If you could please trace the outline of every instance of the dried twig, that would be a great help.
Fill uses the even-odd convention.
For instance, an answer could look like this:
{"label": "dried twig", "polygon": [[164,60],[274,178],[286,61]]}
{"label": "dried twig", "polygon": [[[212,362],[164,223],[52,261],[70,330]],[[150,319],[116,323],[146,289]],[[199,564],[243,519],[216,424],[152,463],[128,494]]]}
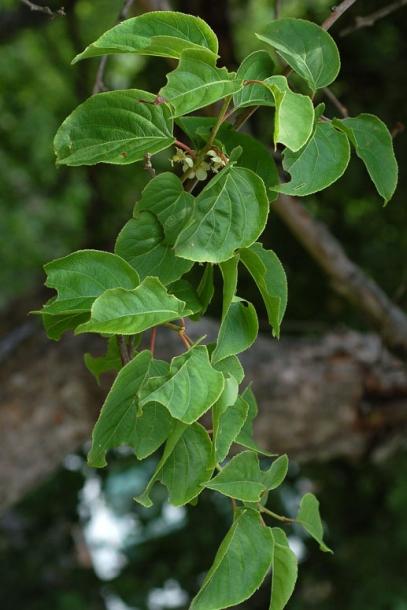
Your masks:
{"label": "dried twig", "polygon": [[355,23],[352,25],[340,31],[339,34],[342,37],[347,35],[360,28],[373,26],[378,20],[383,18],[387,16],[391,13],[406,5],[407,5],[407,0],[398,0],[366,16],[359,16],[355,18]]}
{"label": "dried twig", "polygon": [[48,6],[41,6],[33,3],[29,0],[21,0],[22,3],[29,7],[31,11],[41,12],[46,14],[52,17],[53,18],[56,16],[66,16],[65,12],[64,7],[62,7],[56,11],[52,11]]}

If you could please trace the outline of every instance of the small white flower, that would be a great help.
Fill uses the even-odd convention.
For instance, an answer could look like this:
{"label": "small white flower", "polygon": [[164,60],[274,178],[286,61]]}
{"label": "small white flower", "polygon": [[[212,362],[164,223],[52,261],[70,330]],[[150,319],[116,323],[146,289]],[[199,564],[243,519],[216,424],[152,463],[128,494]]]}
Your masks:
{"label": "small white flower", "polygon": [[207,154],[210,158],[211,168],[214,173],[218,173],[220,169],[221,169],[226,166],[227,162],[228,161],[226,157],[222,158],[216,151],[211,149],[212,150],[209,150]]}

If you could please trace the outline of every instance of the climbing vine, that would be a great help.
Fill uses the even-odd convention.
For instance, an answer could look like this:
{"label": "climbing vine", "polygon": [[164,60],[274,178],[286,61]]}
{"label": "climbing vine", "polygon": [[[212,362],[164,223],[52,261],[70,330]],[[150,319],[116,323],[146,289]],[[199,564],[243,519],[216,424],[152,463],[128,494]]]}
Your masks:
{"label": "climbing vine", "polygon": [[[120,53],[171,58],[179,63],[167,76],[167,83],[157,94],[135,89],[106,92],[95,95],[76,108],[60,127],[54,140],[58,166],[142,163],[151,176],[130,218],[117,237],[114,252],[80,250],[46,265],[47,283],[57,294],[40,310],[48,336],[57,341],[65,331],[100,334],[108,340],[105,357],[84,359],[95,377],[108,370],[118,371],[95,426],[88,461],[92,467],[105,467],[107,450],[122,445],[130,446],[140,461],[159,451],[159,461],[145,491],[134,499],[145,507],[151,507],[150,490],[159,481],[166,487],[171,505],[199,504],[199,494],[206,488],[231,499],[231,526],[190,608],[196,610],[215,610],[237,605],[254,594],[272,567],[270,610],[282,610],[291,596],[297,577],[297,562],[284,530],[275,524],[300,523],[325,551],[331,551],[324,541],[318,501],[312,493],[304,494],[295,519],[276,514],[268,507],[269,494],[284,482],[288,466],[287,455],[276,457],[261,449],[252,438],[252,422],[258,410],[252,388],[244,384],[244,372],[237,355],[251,347],[258,334],[257,312],[245,294],[237,294],[238,276],[242,267],[250,274],[262,297],[273,334],[278,338],[287,302],[287,284],[284,269],[275,252],[264,248],[260,240],[268,219],[270,203],[281,193],[304,196],[325,189],[342,176],[350,160],[351,148],[363,162],[379,194],[386,204],[396,188],[397,172],[391,137],[385,125],[376,117],[366,113],[353,118],[328,118],[323,104],[314,104],[315,92],[333,83],[340,69],[339,51],[332,37],[320,26],[303,20],[283,19],[267,24],[257,37],[279,54],[287,67],[279,74],[267,50],[256,51],[244,59],[236,73],[217,67],[218,41],[210,27],[198,17],[166,11],[149,13],[127,20],[108,31],[73,60]],[[205,314],[215,292],[213,277],[217,265],[223,278],[221,322],[216,342],[191,341],[187,328]],[[260,105],[268,108],[274,127],[270,149],[238,129]],[[163,326],[178,334],[185,348],[169,362],[155,358],[155,337]],[[156,175],[154,154],[168,149],[168,170]],[[302,81],[301,94],[293,89],[289,80],[292,72]],[[273,150],[282,153],[283,181],[274,160]],[[214,119],[198,113],[209,105],[218,109]],[[200,417],[211,413],[211,430],[205,429]],[[144,333],[148,335],[148,348],[141,348]]]}

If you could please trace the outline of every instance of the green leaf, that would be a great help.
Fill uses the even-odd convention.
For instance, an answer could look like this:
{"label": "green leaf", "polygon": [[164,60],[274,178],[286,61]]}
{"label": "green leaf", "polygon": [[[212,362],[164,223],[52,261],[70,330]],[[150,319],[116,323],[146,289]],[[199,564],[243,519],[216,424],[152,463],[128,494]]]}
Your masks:
{"label": "green leaf", "polygon": [[85,353],[84,358],[85,364],[88,369],[95,377],[100,386],[100,374],[109,371],[114,370],[119,371],[122,367],[122,362],[116,336],[113,336],[109,338],[106,355],[99,357],[92,357],[89,353]]}
{"label": "green leaf", "polygon": [[282,455],[275,460],[272,464],[268,472],[266,474],[268,475],[264,478],[264,482],[269,491],[275,489],[281,485],[285,478],[287,474],[288,468],[288,459],[287,455]]}
{"label": "green leaf", "polygon": [[94,250],[81,250],[47,264],[44,268],[48,276],[45,285],[57,290],[58,296],[49,301],[39,313],[44,313],[53,315],[70,314],[80,314],[89,312],[95,299],[109,289],[119,287],[127,289],[133,289],[139,285],[139,276],[127,262],[115,254]]}
{"label": "green leaf", "polygon": [[244,351],[254,343],[258,333],[258,321],[256,311],[251,303],[238,297],[234,297],[232,302],[227,312],[222,321],[217,340],[217,345],[212,355],[212,362],[215,363],[231,355],[235,355]]}
{"label": "green leaf", "polygon": [[184,505],[192,500],[200,494],[202,490],[202,483],[205,483],[212,476],[212,470],[207,468],[211,453],[212,444],[206,430],[199,423],[192,423],[185,431],[178,441],[168,459],[162,469],[159,476],[160,481],[168,488],[169,494],[168,502],[174,506],[180,506]]}
{"label": "green leaf", "polygon": [[[236,147],[241,146],[242,153],[236,164],[237,167],[243,167],[251,170],[262,179],[265,185],[266,189],[277,184],[279,180],[276,165],[268,149],[255,139],[249,135],[236,131],[229,122],[224,122],[218,133],[218,137],[224,144],[228,157]],[[269,200],[274,200],[277,195],[268,193]]]}
{"label": "green leaf", "polygon": [[244,376],[244,371],[242,366],[238,358],[234,354],[233,356],[229,356],[215,363],[212,362],[214,368],[219,371],[223,373],[225,377],[229,375],[233,376],[239,384],[243,382]]}
{"label": "green leaf", "polygon": [[202,304],[202,309],[201,313],[204,314],[206,311],[212,299],[214,294],[213,273],[213,265],[206,263],[205,270],[197,289],[197,293],[200,300]]}
{"label": "green leaf", "polygon": [[312,133],[314,122],[314,109],[311,99],[307,96],[292,92],[285,77],[280,75],[276,75],[266,79],[265,83],[272,93],[275,99],[276,110],[274,124],[274,141],[275,145],[279,143],[283,144],[293,151],[298,151],[305,145]]}
{"label": "green leaf", "polygon": [[178,67],[167,75],[167,85],[161,89],[159,95],[175,108],[174,117],[178,117],[204,107],[235,93],[243,87],[243,82],[234,78],[234,74],[228,72],[226,68],[216,68],[216,57],[209,51],[202,49],[187,49],[182,52]]}
{"label": "green leaf", "polygon": [[221,412],[217,425],[216,434],[214,434],[215,458],[216,463],[222,463],[226,458],[230,448],[243,426],[248,414],[249,406],[241,397],[238,397],[233,405],[228,407],[222,414]]}
{"label": "green leaf", "polygon": [[195,212],[191,224],[182,230],[175,244],[175,251],[178,256],[199,262],[212,262],[217,263],[227,260],[232,257],[236,249],[251,245],[261,233],[265,225],[269,209],[268,200],[263,181],[251,171],[243,168],[231,167],[220,172],[202,191],[195,200]]}
{"label": "green leaf", "polygon": [[[257,80],[262,81],[271,76],[274,70],[274,63],[267,51],[259,50],[252,53],[244,59],[236,74],[236,78],[243,81]],[[274,106],[274,98],[265,86],[257,84],[248,84],[233,96],[233,99],[235,107],[244,107],[256,105],[267,105]]]}
{"label": "green leaf", "polygon": [[74,329],[78,326],[88,321],[90,317],[90,311],[85,313],[71,313],[60,315],[43,314],[42,317],[43,324],[49,339],[59,340],[64,332]]}
{"label": "green leaf", "polygon": [[115,253],[128,262],[137,272],[142,280],[149,276],[157,276],[164,286],[178,279],[192,268],[193,262],[176,256],[171,246],[165,244],[165,237],[162,225],[158,219],[152,212],[142,211],[134,218],[129,220],[118,235],[115,246]]}
{"label": "green leaf", "polygon": [[169,288],[169,293],[173,295],[180,300],[186,303],[186,309],[194,314],[201,313],[202,309],[202,303],[201,303],[196,290],[192,284],[188,281],[184,279],[180,279],[173,283]]}
{"label": "green leaf", "polygon": [[272,586],[271,601],[269,610],[283,610],[291,596],[293,592],[297,578],[298,572],[298,563],[294,552],[290,549],[285,532],[279,528],[272,528],[272,532],[274,539],[274,553],[272,573]]}
{"label": "green leaf", "polygon": [[323,527],[319,511],[319,502],[313,494],[307,493],[302,497],[300,504],[300,508],[296,517],[296,521],[304,527],[308,532],[320,545],[321,550],[328,552],[332,552],[323,541]]}
{"label": "green leaf", "polygon": [[207,574],[200,590],[190,605],[190,610],[218,610],[239,604],[250,597],[259,587],[266,575],[273,558],[273,538],[270,528],[264,527],[257,511],[251,509],[237,510],[237,518],[222,542],[216,555],[213,565]]}
{"label": "green leaf", "polygon": [[146,92],[133,89],[96,94],[75,109],[72,113],[61,125],[54,139],[54,145],[57,156],[57,166],[64,165],[76,166],[83,165],[91,165],[101,162],[115,164],[129,164],[143,159],[146,153],[153,154],[170,147],[176,139],[172,136],[173,120],[170,108],[167,104],[154,105],[155,96]]}
{"label": "green leaf", "polygon": [[[265,472],[260,469],[258,455],[252,451],[244,451],[231,459],[221,471],[221,472],[204,485],[206,487],[238,500],[245,502],[259,502],[262,496],[267,490],[276,488],[281,483],[285,476],[287,469],[287,457],[283,456],[274,462],[268,471]],[[283,477],[284,464],[285,470]]]}
{"label": "green leaf", "polygon": [[257,414],[258,409],[255,397],[250,386],[248,386],[243,393],[241,397],[249,406],[248,416],[241,430],[235,440],[235,442],[258,453],[271,457],[274,455],[262,449],[253,439],[252,423]]}
{"label": "green leaf", "polygon": [[385,124],[375,116],[368,114],[362,114],[355,118],[337,119],[333,119],[334,126],[344,132],[355,147],[357,155],[362,159],[374,184],[378,192],[383,197],[385,205],[391,198],[397,185],[398,173],[397,161],[394,154],[392,138]]}
{"label": "green leaf", "polygon": [[331,123],[325,122],[318,122],[313,135],[304,147],[296,153],[286,149],[284,153],[283,168],[291,174],[291,181],[271,188],[276,191],[290,195],[303,196],[311,194],[326,188],[338,179],[344,172],[348,164],[350,156],[350,147],[347,137],[333,127]]}
{"label": "green leaf", "polygon": [[239,255],[236,255],[226,261],[222,262],[219,266],[221,270],[223,281],[223,298],[222,319],[225,317],[230,307],[236,292],[238,276],[237,268],[239,260]]}
{"label": "green leaf", "polygon": [[173,246],[179,234],[181,228],[186,224],[193,213],[194,207],[194,197],[189,193],[184,191],[181,180],[173,173],[165,172],[157,176],[149,182],[143,191],[142,196],[135,206],[133,215],[138,218],[140,211],[147,210],[156,215],[163,228],[165,236],[165,244]]}
{"label": "green leaf", "polygon": [[287,304],[287,281],[284,269],[280,261],[273,251],[264,249],[260,243],[255,243],[249,248],[241,249],[239,253],[242,261],[249,271],[257,285],[259,289],[266,307],[269,322],[273,329],[276,336],[279,337],[280,331],[280,326]]}
{"label": "green leaf", "polygon": [[154,326],[188,315],[190,310],[185,310],[185,303],[168,294],[165,288],[157,278],[147,277],[135,290],[125,290],[121,288],[108,290],[95,300],[91,312],[91,319],[86,323],[79,326],[76,330],[76,334],[91,332],[126,335],[131,334],[136,334]]}
{"label": "green leaf", "polygon": [[125,366],[121,370],[115,380],[102,408],[99,418],[94,428],[92,436],[93,440],[92,447],[88,456],[88,464],[94,467],[103,467],[106,463],[105,454],[109,449],[122,445],[129,444],[130,438],[133,432],[137,417],[138,407],[136,400],[136,395],[147,376],[152,359],[151,352],[144,350]]}
{"label": "green leaf", "polygon": [[298,19],[288,18],[276,20],[270,23],[264,28],[260,34],[256,34],[258,38],[274,47],[291,68],[304,78],[314,92],[319,88],[325,87],[334,81],[340,69],[340,61],[338,49],[332,37],[322,28],[314,23]]}
{"label": "green leaf", "polygon": [[177,443],[186,429],[188,425],[177,420],[166,442],[163,454],[145,490],[141,495],[134,498],[134,500],[147,508],[152,507],[152,502],[149,496],[150,491],[166,462],[170,457]]}
{"label": "green leaf", "polygon": [[166,57],[179,58],[183,50],[187,48],[198,48],[203,47],[211,51],[216,57],[218,49],[218,42],[215,34],[203,20],[197,17],[170,11],[149,12],[137,17],[129,19],[107,31],[96,41],[75,57],[72,64],[82,59],[103,55],[121,53],[128,53]]}
{"label": "green leaf", "polygon": [[224,387],[224,376],[211,366],[206,346],[196,346],[180,356],[173,358],[168,375],[150,379],[142,388],[140,394],[140,402],[142,406],[151,401],[156,401],[164,405],[170,412],[172,416],[187,424],[193,423],[217,401]]}

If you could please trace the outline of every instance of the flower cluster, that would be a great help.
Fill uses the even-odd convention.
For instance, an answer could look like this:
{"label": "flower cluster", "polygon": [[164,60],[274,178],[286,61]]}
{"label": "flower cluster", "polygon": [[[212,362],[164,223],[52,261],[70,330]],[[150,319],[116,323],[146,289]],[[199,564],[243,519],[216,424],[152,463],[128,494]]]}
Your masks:
{"label": "flower cluster", "polygon": [[227,164],[228,160],[223,154],[212,149],[207,152],[207,157],[209,162],[203,160],[195,167],[195,157],[180,148],[176,147],[176,153],[171,160],[171,166],[175,163],[182,163],[182,169],[184,173],[189,172],[186,174],[188,179],[195,178],[204,181],[207,177],[207,171],[212,170],[215,174]]}

